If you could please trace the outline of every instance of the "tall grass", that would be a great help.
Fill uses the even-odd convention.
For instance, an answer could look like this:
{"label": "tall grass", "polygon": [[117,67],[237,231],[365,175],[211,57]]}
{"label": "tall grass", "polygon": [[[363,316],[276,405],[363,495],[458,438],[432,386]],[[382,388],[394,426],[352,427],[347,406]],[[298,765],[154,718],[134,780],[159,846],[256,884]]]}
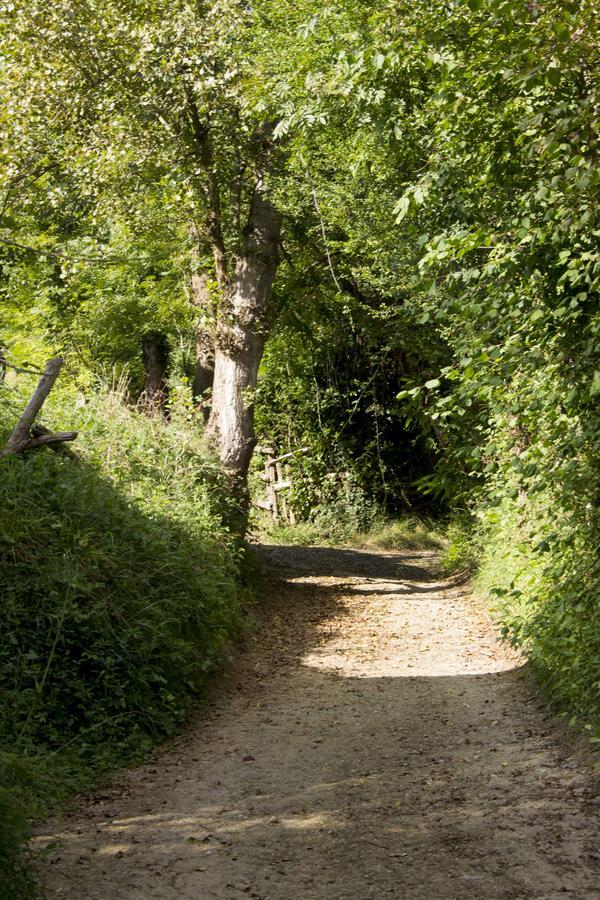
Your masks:
{"label": "tall grass", "polygon": [[444,551],[448,545],[443,526],[427,518],[414,515],[406,515],[393,519],[375,515],[367,527],[359,527],[356,521],[348,517],[335,518],[339,505],[332,509],[324,508],[311,521],[301,521],[294,525],[273,522],[263,513],[255,527],[256,536],[260,539],[286,545],[301,545],[346,546],[383,551],[422,550]]}

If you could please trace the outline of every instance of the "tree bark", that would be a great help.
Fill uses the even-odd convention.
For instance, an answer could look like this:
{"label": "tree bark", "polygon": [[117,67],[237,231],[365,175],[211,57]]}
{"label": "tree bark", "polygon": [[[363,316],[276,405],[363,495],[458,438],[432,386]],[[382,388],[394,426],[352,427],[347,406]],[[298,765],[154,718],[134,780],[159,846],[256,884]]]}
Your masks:
{"label": "tree bark", "polygon": [[[204,238],[212,249],[216,277],[220,292],[215,333],[215,354],[211,409],[207,425],[207,436],[231,479],[231,489],[240,514],[230,524],[242,537],[246,529],[249,500],[247,485],[248,470],[255,443],[253,397],[264,346],[266,327],[266,310],[279,260],[278,253],[281,224],[279,213],[266,197],[263,173],[269,170],[272,150],[272,123],[265,123],[254,135],[252,154],[256,167],[256,179],[251,194],[248,217],[238,251],[230,262],[227,251],[222,219],[221,187],[214,162],[210,116],[201,116],[192,88],[188,86],[186,94],[190,141],[204,176],[201,188],[206,204],[206,213],[203,225]],[[238,229],[246,166],[242,166],[231,184]]]}
{"label": "tree bark", "polygon": [[248,507],[247,474],[256,439],[254,429],[254,393],[266,335],[266,311],[279,260],[278,248],[281,224],[280,214],[264,195],[264,186],[259,182],[253,196],[241,251],[234,260],[233,272],[226,285],[217,327],[214,378],[211,411],[206,433],[232,480],[232,484],[243,520],[247,517]]}
{"label": "tree bark", "polygon": [[143,362],[146,373],[146,383],[140,398],[140,405],[149,411],[161,411],[164,415],[168,394],[167,381],[168,377],[169,355],[168,343],[165,335],[158,332],[152,332],[145,335],[142,339]]}

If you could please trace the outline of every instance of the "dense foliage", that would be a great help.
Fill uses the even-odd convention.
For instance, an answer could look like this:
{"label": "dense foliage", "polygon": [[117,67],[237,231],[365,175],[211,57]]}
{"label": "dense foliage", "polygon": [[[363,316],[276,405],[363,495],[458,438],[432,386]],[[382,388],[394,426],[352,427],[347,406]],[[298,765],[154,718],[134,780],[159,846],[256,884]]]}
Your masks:
{"label": "dense foliage", "polygon": [[446,492],[455,506],[467,506],[477,517],[482,555],[482,582],[499,600],[498,613],[506,634],[526,650],[552,695],[584,720],[597,720],[600,707],[600,631],[598,545],[600,534],[597,489],[600,424],[597,412],[599,350],[597,193],[598,59],[597,27],[592,5],[475,3],[456,7],[445,23],[436,15],[426,15],[419,35],[436,76],[416,118],[423,161],[419,177],[408,183],[395,209],[399,227],[418,236],[420,277],[413,301],[417,320],[435,327],[452,352],[427,383],[408,386],[404,395],[436,429],[445,456],[431,478],[431,486]]}
{"label": "dense foliage", "polygon": [[[2,193],[0,201],[0,342],[17,365],[59,352],[68,358],[70,380],[90,402],[72,411],[62,405],[59,425],[81,421],[86,463],[75,466],[48,454],[3,462],[3,507],[17,518],[3,530],[11,628],[22,651],[6,660],[19,713],[9,737],[55,747],[94,728],[81,744],[169,730],[180,715],[187,682],[196,683],[191,650],[200,641],[202,660],[212,660],[219,639],[237,623],[233,556],[214,513],[224,491],[198,442],[204,416],[191,410],[191,384],[200,338],[212,334],[224,299],[219,274],[245,236],[242,210],[260,173],[283,220],[278,274],[259,335],[268,337],[254,402],[259,439],[283,452],[307,445],[310,452],[296,459],[293,504],[307,538],[343,539],[400,510],[439,512],[451,519],[449,565],[478,565],[480,586],[492,602],[505,635],[526,650],[551,698],[600,738],[599,476],[600,317],[598,303],[598,25],[592,1],[448,0],[444,3],[337,0],[327,5],[271,0],[267,3],[62,0],[51,8],[29,1],[2,4]],[[113,399],[89,400],[98,375],[126,370],[130,403],[144,386],[141,341],[149,333],[160,333],[170,348],[171,421],[148,420]],[[193,278],[206,277],[206,303],[194,305]],[[68,641],[64,668],[55,667],[57,641]],[[0,414],[6,432],[16,411],[6,402]],[[78,706],[63,703],[65,690],[81,694]],[[31,571],[34,557],[43,563],[39,583]],[[92,693],[84,673],[102,674]]]}

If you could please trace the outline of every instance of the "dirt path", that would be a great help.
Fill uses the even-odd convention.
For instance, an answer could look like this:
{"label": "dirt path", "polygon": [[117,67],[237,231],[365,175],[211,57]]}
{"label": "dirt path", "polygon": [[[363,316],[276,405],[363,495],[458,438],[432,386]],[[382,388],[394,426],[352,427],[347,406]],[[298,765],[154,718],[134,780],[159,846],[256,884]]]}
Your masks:
{"label": "dirt path", "polygon": [[244,657],[201,718],[148,765],[124,775],[121,782],[81,802],[66,819],[49,824],[35,841],[40,847],[59,840],[45,867],[47,896],[97,900],[252,898],[268,900],[422,900],[517,898],[600,898],[600,862],[597,778],[568,745],[533,695],[521,661],[497,645],[486,618],[461,588],[436,582],[429,553],[394,554],[315,548],[265,548],[269,563],[282,582]]}

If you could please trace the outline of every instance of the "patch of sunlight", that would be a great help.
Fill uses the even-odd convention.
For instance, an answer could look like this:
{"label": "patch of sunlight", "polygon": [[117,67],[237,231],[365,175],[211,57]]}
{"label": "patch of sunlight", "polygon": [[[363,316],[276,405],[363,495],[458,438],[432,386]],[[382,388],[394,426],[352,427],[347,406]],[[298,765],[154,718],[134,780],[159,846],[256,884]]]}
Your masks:
{"label": "patch of sunlight", "polygon": [[307,584],[326,585],[327,587],[338,586],[345,586],[349,583],[349,579],[343,576],[329,575],[304,576],[287,577],[285,582],[293,584]]}
{"label": "patch of sunlight", "polygon": [[44,849],[49,843],[53,844],[58,843],[72,839],[73,835],[69,832],[64,831],[48,834],[41,834],[32,836],[29,842],[30,847]]}
{"label": "patch of sunlight", "polygon": [[205,824],[195,817],[175,820],[167,816],[140,816],[130,819],[116,819],[103,826],[103,830],[110,834],[126,834],[135,831],[144,826],[152,827],[163,824],[167,822],[181,827],[196,828]]}
{"label": "patch of sunlight", "polygon": [[131,849],[131,844],[108,844],[101,847],[97,851],[99,855],[108,856],[115,856],[121,853],[125,853]]}
{"label": "patch of sunlight", "polygon": [[379,654],[375,650],[366,657],[355,649],[338,649],[327,648],[311,651],[303,656],[301,663],[305,667],[315,669],[343,678],[375,679],[395,678],[438,677],[495,674],[523,668],[526,662],[499,657],[478,658],[470,655],[450,652],[420,651],[418,657],[409,654],[403,655],[401,650],[397,655],[387,649]]}
{"label": "patch of sunlight", "polygon": [[419,593],[418,587],[412,584],[393,581],[385,581],[381,580],[373,581],[356,581],[348,580],[347,583],[350,590],[361,591],[367,593],[377,594],[381,593],[393,595],[394,594],[404,594],[406,593],[415,594]]}
{"label": "patch of sunlight", "polygon": [[327,827],[329,828],[341,824],[330,815],[320,814],[309,815],[290,817],[287,816],[280,819],[280,824],[289,829],[296,830],[310,829]]}
{"label": "patch of sunlight", "polygon": [[109,824],[104,826],[104,830],[108,833],[116,833],[120,834],[126,832],[130,832],[136,828],[136,825],[132,824],[121,824],[118,820],[112,822]]}
{"label": "patch of sunlight", "polygon": [[113,826],[117,824],[125,826],[140,824],[157,821],[161,821],[165,818],[163,814],[146,814],[144,815],[116,819],[112,821]]}
{"label": "patch of sunlight", "polygon": [[309,814],[290,816],[260,816],[250,817],[238,822],[229,821],[221,826],[214,829],[215,834],[224,833],[231,834],[243,832],[250,829],[278,824],[284,827],[297,830],[324,827],[332,827],[339,823],[329,814]]}

